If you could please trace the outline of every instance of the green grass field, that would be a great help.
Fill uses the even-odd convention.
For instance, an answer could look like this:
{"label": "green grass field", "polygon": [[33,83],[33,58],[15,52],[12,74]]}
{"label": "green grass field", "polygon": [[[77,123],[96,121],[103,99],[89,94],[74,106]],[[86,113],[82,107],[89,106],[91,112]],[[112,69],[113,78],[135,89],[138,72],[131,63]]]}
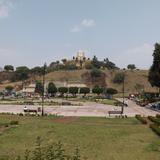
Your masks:
{"label": "green grass field", "polygon": [[11,157],[15,157],[19,154],[23,154],[26,149],[34,149],[35,139],[39,136],[43,139],[43,143],[46,144],[53,142],[61,141],[67,151],[72,153],[77,146],[79,147],[81,155],[88,158],[88,160],[160,160],[160,139],[147,125],[143,125],[138,121],[134,118],[124,119],[87,118],[77,118],[35,117],[23,117],[4,115],[0,115],[0,124],[8,122],[12,120],[19,120],[19,125],[8,129],[0,133],[0,157],[7,155]]}

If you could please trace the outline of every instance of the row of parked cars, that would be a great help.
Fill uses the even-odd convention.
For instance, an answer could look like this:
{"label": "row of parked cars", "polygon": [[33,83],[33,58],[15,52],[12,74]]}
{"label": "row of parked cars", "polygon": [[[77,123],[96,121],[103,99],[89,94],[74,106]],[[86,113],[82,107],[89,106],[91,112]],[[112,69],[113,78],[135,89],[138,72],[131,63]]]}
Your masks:
{"label": "row of parked cars", "polygon": [[159,111],[160,111],[160,102],[155,102],[157,103],[151,103],[146,106],[154,110]]}

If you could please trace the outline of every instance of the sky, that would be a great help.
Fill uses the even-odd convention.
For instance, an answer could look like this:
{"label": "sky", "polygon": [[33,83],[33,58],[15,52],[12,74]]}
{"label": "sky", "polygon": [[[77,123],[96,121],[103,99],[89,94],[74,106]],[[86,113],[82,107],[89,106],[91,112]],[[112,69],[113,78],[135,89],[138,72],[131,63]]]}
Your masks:
{"label": "sky", "polygon": [[155,43],[160,41],[160,0],[0,0],[0,66],[2,67],[7,64],[10,64],[16,66],[20,66],[25,65],[31,67],[42,65],[46,62],[49,64],[53,61],[60,60],[64,58],[71,58],[76,55],[77,51],[81,50],[85,51],[87,57],[92,58],[95,54],[100,60],[107,58],[112,61],[118,66],[122,68],[126,67],[129,64],[135,64],[138,68],[147,69],[152,65],[152,55]]}

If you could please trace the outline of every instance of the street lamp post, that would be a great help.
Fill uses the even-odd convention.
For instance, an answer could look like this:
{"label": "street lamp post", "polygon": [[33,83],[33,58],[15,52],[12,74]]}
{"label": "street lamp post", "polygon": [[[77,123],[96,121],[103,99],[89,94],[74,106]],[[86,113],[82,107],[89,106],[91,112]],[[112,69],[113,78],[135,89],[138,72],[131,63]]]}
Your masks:
{"label": "street lamp post", "polygon": [[43,72],[42,83],[43,87],[42,98],[42,116],[44,116],[44,99],[45,85],[45,79],[46,67],[46,63],[45,63],[43,68]]}
{"label": "street lamp post", "polygon": [[125,72],[122,73],[124,73],[123,77],[124,75],[123,80],[123,85],[122,90],[123,94],[123,98],[122,111],[121,109],[122,115],[124,113],[124,109],[125,101],[124,103],[125,99],[125,94],[124,96],[125,90]]}

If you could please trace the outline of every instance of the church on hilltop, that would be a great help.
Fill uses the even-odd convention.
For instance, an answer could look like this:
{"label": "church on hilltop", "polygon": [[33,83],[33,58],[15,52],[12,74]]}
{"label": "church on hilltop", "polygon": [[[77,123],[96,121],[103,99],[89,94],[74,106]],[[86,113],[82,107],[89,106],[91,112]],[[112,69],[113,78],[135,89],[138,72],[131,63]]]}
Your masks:
{"label": "church on hilltop", "polygon": [[76,57],[73,56],[73,60],[78,68],[83,68],[85,66],[85,62],[88,61],[90,61],[90,58],[86,58],[85,53],[84,51],[80,50],[79,52],[78,50]]}

